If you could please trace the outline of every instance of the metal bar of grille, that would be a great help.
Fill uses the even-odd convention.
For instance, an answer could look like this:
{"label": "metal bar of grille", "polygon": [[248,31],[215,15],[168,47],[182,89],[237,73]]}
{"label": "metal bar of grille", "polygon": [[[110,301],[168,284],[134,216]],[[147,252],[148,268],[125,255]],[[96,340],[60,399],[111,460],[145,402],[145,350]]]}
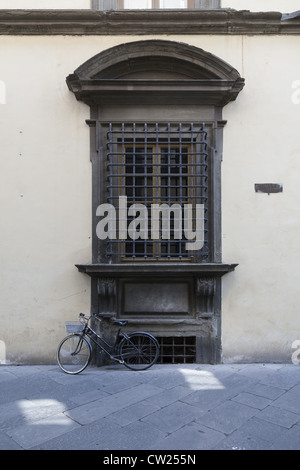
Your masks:
{"label": "metal bar of grille", "polygon": [[[139,218],[139,224],[135,221],[135,227],[139,226],[140,230],[136,239],[128,237],[121,240],[110,240],[107,256],[118,256],[123,260],[193,260],[195,254],[186,250],[186,238],[179,239],[175,233],[175,219],[171,210],[170,215],[170,237],[166,239],[162,237],[162,225],[160,225],[159,238],[152,240],[149,215],[153,204],[161,205],[166,204],[170,209],[174,203],[182,207],[186,204],[190,204],[193,208],[190,220],[191,226],[195,231],[196,223],[196,204],[203,204],[205,208],[205,218],[204,223],[205,245],[202,256],[206,258],[209,251],[208,242],[208,157],[207,134],[204,123],[172,123],[107,123],[107,150],[108,165],[107,186],[108,200],[118,210],[119,196],[126,196],[128,207],[142,205],[148,209],[148,220]],[[129,225],[135,219],[131,217],[127,221]],[[182,233],[184,234],[183,220],[182,218]],[[178,230],[181,218],[176,226]],[[162,222],[157,220],[157,224]]]}
{"label": "metal bar of grille", "polygon": [[[179,123],[179,194],[180,204],[182,207],[183,201],[183,180],[182,163],[183,165],[182,158],[182,123]],[[183,253],[182,252],[182,244],[179,244],[179,258],[182,258]]]}
{"label": "metal bar of grille", "polygon": [[[159,155],[159,125],[157,122],[155,125],[155,139],[156,145],[155,149],[156,151],[156,155]],[[158,260],[160,256],[160,245],[158,241],[155,241],[155,259]],[[153,194],[155,199],[154,200],[158,201],[159,199],[159,193],[158,180],[157,178],[155,179],[156,183],[156,189],[154,193]],[[156,164],[155,173],[158,174],[159,165],[157,161]]]}
{"label": "metal bar of grille", "polygon": [[[119,195],[121,192],[122,196],[125,196],[125,184],[126,180],[125,175],[125,167],[126,169],[125,160],[125,134],[124,123],[122,123],[122,137],[121,142],[122,148],[121,163],[122,161],[121,168],[121,172],[122,176],[121,183],[121,187],[118,191]],[[121,260],[125,259],[124,246],[124,240],[122,235],[122,239],[118,246],[119,246],[120,256]],[[122,213],[122,217],[123,219],[123,215]],[[119,156],[116,157],[119,158]]]}
{"label": "metal bar of grille", "polygon": [[[144,183],[144,203],[146,208],[147,206],[147,194],[148,190],[147,173],[148,175],[147,168],[148,170],[147,163],[147,155],[148,151],[147,138],[147,132],[148,128],[147,127],[147,123],[145,123],[145,127],[144,132],[145,130],[144,137],[144,166],[145,170]],[[144,258],[147,259],[147,242],[145,238],[144,241]]]}

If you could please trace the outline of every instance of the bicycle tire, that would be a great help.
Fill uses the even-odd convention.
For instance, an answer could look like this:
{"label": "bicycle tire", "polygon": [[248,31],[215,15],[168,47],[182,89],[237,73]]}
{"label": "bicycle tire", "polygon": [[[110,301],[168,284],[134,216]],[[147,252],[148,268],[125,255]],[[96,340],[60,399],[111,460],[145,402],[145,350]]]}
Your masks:
{"label": "bicycle tire", "polygon": [[120,356],[125,366],[133,370],[145,370],[151,367],[157,362],[159,355],[160,350],[158,341],[155,337],[148,333],[142,332],[133,332],[122,339],[120,345]]}
{"label": "bicycle tire", "polygon": [[[73,375],[78,374],[84,370],[88,365],[91,359],[92,353],[92,348],[90,343],[85,337],[80,334],[75,333],[65,337],[61,342],[58,347],[57,352],[57,361],[59,366],[65,373]],[[79,350],[77,350],[79,345]]]}

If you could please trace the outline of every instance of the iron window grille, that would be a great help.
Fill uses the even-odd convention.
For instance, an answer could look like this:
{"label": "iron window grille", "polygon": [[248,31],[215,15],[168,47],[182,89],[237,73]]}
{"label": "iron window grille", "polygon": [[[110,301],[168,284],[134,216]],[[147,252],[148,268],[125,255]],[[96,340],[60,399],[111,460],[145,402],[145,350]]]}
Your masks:
{"label": "iron window grille", "polygon": [[181,336],[177,337],[156,337],[160,345],[160,355],[157,363],[166,364],[175,364],[180,363],[185,364],[196,363],[196,337],[190,337]]}
{"label": "iron window grille", "polygon": [[[106,256],[121,261],[200,261],[207,262],[209,255],[209,169],[209,159],[206,124],[183,123],[107,123],[106,128],[107,163],[106,168],[106,188],[107,202],[115,208],[119,224],[123,221],[128,229],[134,223],[136,239],[128,236],[107,241]],[[200,252],[196,256],[194,250],[186,250],[185,223],[196,233],[196,204],[204,206],[203,224],[204,242]],[[162,206],[170,208],[167,235],[162,229],[161,213],[153,220],[152,205]],[[120,206],[120,197],[126,198],[126,221]],[[190,206],[189,220],[185,219],[184,206]],[[139,210],[141,206],[147,209],[145,218]],[[179,210],[182,210],[178,226],[178,220]],[[157,229],[153,232],[153,223]],[[133,213],[127,209],[134,208]]]}

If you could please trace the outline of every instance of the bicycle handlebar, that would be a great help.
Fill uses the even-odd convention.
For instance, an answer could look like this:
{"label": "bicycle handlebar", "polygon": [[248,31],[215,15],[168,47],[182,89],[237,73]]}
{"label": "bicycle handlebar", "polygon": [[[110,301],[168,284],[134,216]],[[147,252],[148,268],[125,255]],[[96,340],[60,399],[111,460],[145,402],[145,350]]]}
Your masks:
{"label": "bicycle handlebar", "polygon": [[79,313],[79,319],[85,320],[88,321],[93,317],[97,318],[99,320],[101,320],[100,314],[99,316],[97,313],[90,314],[92,315],[90,316],[89,317],[82,313]]}

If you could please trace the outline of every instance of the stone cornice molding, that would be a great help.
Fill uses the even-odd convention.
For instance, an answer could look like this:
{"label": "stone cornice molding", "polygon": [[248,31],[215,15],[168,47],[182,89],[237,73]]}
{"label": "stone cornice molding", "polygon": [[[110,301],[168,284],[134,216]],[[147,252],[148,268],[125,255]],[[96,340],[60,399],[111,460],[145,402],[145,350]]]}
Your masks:
{"label": "stone cornice molding", "polygon": [[153,10],[107,11],[85,10],[0,10],[0,35],[125,35],[174,34],[192,34],[237,35],[243,34],[254,35],[300,34],[300,16],[297,14],[283,15],[279,12],[260,12],[240,11],[229,9],[220,9],[216,10]]}
{"label": "stone cornice molding", "polygon": [[[112,103],[126,102],[131,103],[137,100],[144,103],[151,102],[170,103],[179,102],[192,104],[197,102],[219,106],[224,106],[230,101],[235,100],[244,86],[244,80],[233,67],[219,58],[201,49],[182,43],[154,39],[122,44],[103,51],[82,64],[75,72],[67,77],[67,83],[69,88],[75,95],[77,99],[91,105],[107,102]],[[164,75],[155,79],[147,75],[153,69]],[[184,74],[179,77],[175,71],[180,71]],[[136,75],[143,71],[142,78]]]}
{"label": "stone cornice molding", "polygon": [[214,263],[193,264],[193,263],[137,263],[109,264],[80,264],[76,265],[77,269],[81,272],[93,277],[107,277],[111,279],[122,278],[126,277],[153,276],[157,277],[161,276],[165,277],[182,277],[183,275],[188,276],[207,277],[221,277],[230,272],[234,271],[238,264]]}

